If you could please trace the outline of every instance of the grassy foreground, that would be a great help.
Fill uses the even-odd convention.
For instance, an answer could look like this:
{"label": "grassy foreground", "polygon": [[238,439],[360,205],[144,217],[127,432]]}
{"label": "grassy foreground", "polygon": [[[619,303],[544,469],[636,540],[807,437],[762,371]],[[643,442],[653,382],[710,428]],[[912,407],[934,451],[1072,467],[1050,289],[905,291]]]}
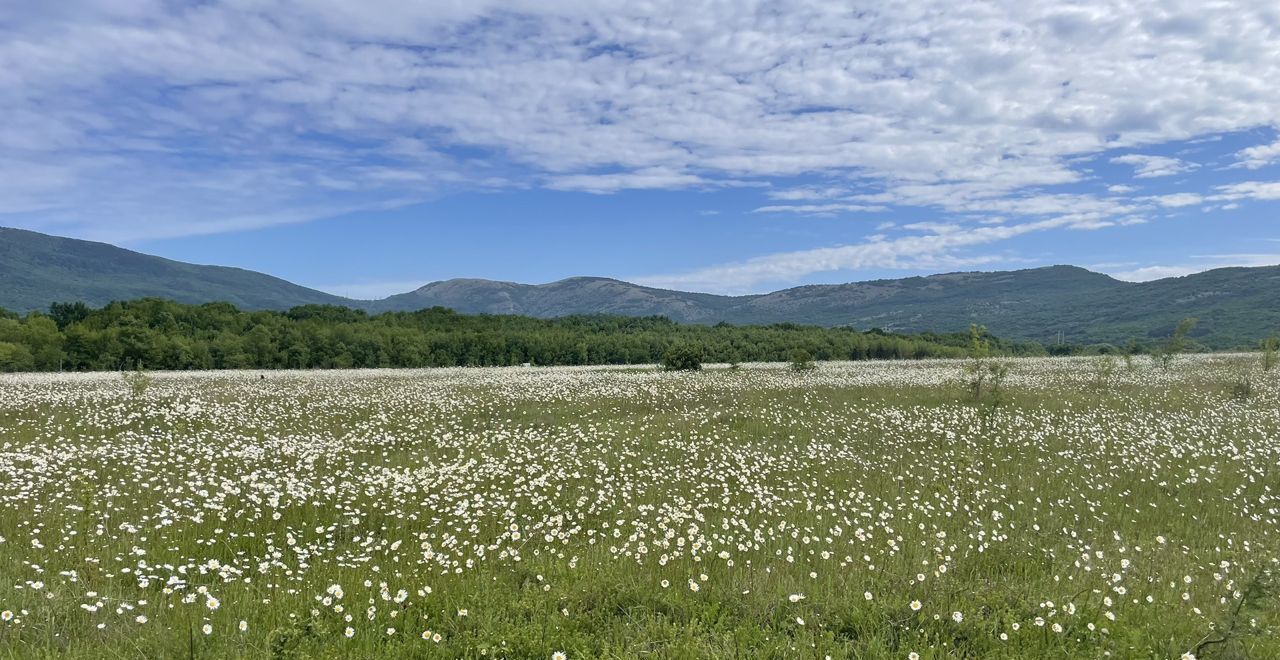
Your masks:
{"label": "grassy foreground", "polygon": [[115,374],[0,377],[0,657],[164,658],[561,658],[815,658],[1280,657],[1276,584],[1280,553],[1280,380],[1255,370],[1241,388],[1249,357],[1182,358],[1170,370],[1079,360],[1014,360],[1002,406],[967,400],[959,362],[825,364],[806,374],[766,365],[689,374],[603,369],[468,369],[405,371],[162,374],[133,388]]}

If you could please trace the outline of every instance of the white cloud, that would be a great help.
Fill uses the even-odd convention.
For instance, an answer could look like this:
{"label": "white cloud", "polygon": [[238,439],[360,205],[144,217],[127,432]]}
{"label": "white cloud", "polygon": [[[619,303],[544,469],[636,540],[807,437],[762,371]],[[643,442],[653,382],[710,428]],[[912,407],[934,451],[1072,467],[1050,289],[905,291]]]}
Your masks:
{"label": "white cloud", "polygon": [[1218,194],[1210,198],[1216,200],[1238,200],[1242,199],[1265,200],[1280,200],[1280,181],[1270,182],[1251,181],[1232,184],[1228,184],[1217,186]]}
{"label": "white cloud", "polygon": [[695,175],[662,167],[651,167],[632,172],[608,174],[585,174],[557,176],[550,179],[548,186],[554,189],[583,191],[600,194],[610,193],[625,189],[676,189],[704,185],[714,185],[714,183]]}
{"label": "white cloud", "polygon": [[1160,265],[1143,267],[1125,271],[1108,273],[1117,279],[1134,282],[1143,282],[1172,277],[1179,277],[1207,270],[1204,266],[1185,265],[1169,266]]}
{"label": "white cloud", "polygon": [[813,201],[833,199],[842,197],[852,194],[852,191],[845,187],[839,186],[798,186],[800,187],[772,190],[768,191],[767,196],[773,199],[783,201]]}
{"label": "white cloud", "polygon": [[962,231],[963,227],[957,224],[933,222],[923,221],[925,222],[915,222],[902,225],[903,229],[941,234],[947,234]]}
{"label": "white cloud", "polygon": [[1264,145],[1258,145],[1246,148],[1236,153],[1238,165],[1250,169],[1257,169],[1280,161],[1280,138],[1273,143]]}
{"label": "white cloud", "polygon": [[1112,158],[1110,162],[1118,164],[1134,165],[1136,178],[1151,178],[1169,176],[1189,171],[1195,169],[1195,165],[1176,158],[1150,155],[1130,154]]}
{"label": "white cloud", "polygon": [[1205,200],[1201,195],[1193,193],[1175,193],[1164,195],[1147,197],[1146,199],[1154,202],[1162,207],[1171,208],[1176,208],[1196,205],[1201,203]]}
{"label": "white cloud", "polygon": [[[1273,1],[1228,0],[1212,12],[1193,0],[1096,0],[1078,5],[1046,0],[885,3],[856,11],[840,0],[731,0],[710,5],[667,0],[639,3],[616,0],[443,0],[433,3],[254,0],[197,3],[68,1],[7,6],[0,37],[0,175],[0,210],[12,223],[113,240],[223,231],[409,203],[459,189],[539,186],[604,194],[628,188],[671,189],[788,182],[806,174],[830,183],[770,190],[768,212],[831,213],[892,205],[928,208],[930,217],[952,214],[1002,216],[1012,224],[1070,213],[1073,228],[1101,227],[1146,209],[1132,199],[1054,192],[1053,186],[1081,182],[1080,157],[1280,122],[1280,63],[1275,31],[1280,11]],[[1116,159],[1135,166],[1138,177],[1164,176],[1193,166],[1175,158],[1130,154]],[[1218,194],[1271,200],[1265,187]],[[1248,164],[1271,156],[1262,147],[1241,156]]]}
{"label": "white cloud", "polygon": [[1071,226],[1079,221],[1068,218],[1055,218],[1013,225],[996,225],[962,229],[947,225],[919,223],[914,227],[933,231],[923,235],[911,235],[889,240],[870,240],[857,244],[773,254],[681,273],[635,278],[636,282],[650,286],[683,290],[740,293],[759,291],[764,284],[790,282],[814,273],[873,268],[953,268],[993,262],[999,258],[988,255],[960,255],[958,249],[986,245],[1029,233]]}
{"label": "white cloud", "polygon": [[839,203],[830,203],[828,204],[773,205],[764,206],[754,209],[752,213],[790,213],[806,215],[831,216],[842,213],[859,213],[884,211],[888,208],[880,205],[849,204]]}
{"label": "white cloud", "polygon": [[1115,278],[1128,281],[1142,282],[1171,277],[1179,277],[1219,268],[1234,267],[1249,267],[1268,266],[1280,264],[1280,253],[1273,254],[1244,253],[1238,254],[1197,255],[1192,257],[1193,262],[1173,265],[1154,265],[1128,270],[1108,273]]}

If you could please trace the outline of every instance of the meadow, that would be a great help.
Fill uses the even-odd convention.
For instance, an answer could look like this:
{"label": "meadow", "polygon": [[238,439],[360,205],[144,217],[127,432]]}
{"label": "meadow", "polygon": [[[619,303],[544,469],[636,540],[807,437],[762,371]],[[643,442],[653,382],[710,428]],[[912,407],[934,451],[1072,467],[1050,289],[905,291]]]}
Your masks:
{"label": "meadow", "polygon": [[686,373],[617,368],[494,368],[411,370],[159,373],[128,380],[115,373],[0,375],[0,657],[25,658],[1169,658],[1280,658],[1277,576],[1280,564],[1280,377],[1256,368],[1257,356],[1182,356],[1166,368],[1147,360],[1012,359],[1000,398],[971,397],[962,361],[824,363],[803,373],[770,363]]}

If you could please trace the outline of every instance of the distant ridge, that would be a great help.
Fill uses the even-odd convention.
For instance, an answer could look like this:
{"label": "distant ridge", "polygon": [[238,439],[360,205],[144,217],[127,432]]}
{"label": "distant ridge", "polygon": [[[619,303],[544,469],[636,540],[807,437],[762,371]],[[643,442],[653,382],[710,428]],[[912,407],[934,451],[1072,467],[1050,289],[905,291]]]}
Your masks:
{"label": "distant ridge", "polygon": [[44,310],[52,303],[81,301],[96,307],[111,301],[150,297],[162,297],[185,303],[225,301],[245,309],[283,309],[302,304],[352,304],[350,300],[304,287],[264,274],[232,267],[195,265],[140,253],[103,243],[58,237],[20,229],[0,228],[0,307],[16,311]]}
{"label": "distant ridge", "polygon": [[23,230],[0,228],[0,306],[15,311],[43,310],[52,302],[82,301],[98,307],[112,300],[159,297],[190,303],[225,301],[246,309],[282,309],[305,304],[342,305],[374,312],[410,311],[442,305],[462,313],[512,314],[548,318],[575,314],[662,315],[680,322],[754,324],[791,323],[885,329],[901,332],[948,332],[966,329],[970,323],[985,324],[996,336],[1049,343],[1116,343],[1168,335],[1179,319],[1193,315],[1201,319],[1193,337],[1214,348],[1249,346],[1280,327],[1280,266],[1217,269],[1189,276],[1132,284],[1074,266],[1054,266],[1013,271],[954,273],[843,284],[802,286],[759,295],[727,296],[656,289],[607,278],[578,277],[537,285],[477,279],[457,279],[430,283],[416,290],[375,301],[358,301],[299,286],[271,276],[236,268],[194,265],[151,256],[100,243],[51,236]]}
{"label": "distant ridge", "polygon": [[748,298],[684,292],[645,287],[613,279],[593,277],[574,277],[546,284],[534,285],[472,279],[456,279],[431,283],[411,292],[395,295],[369,304],[373,311],[411,310],[435,306],[448,307],[464,313],[514,314],[547,318],[576,314],[608,314],[632,316],[662,315],[681,322],[714,322],[722,320],[723,312],[737,301]]}

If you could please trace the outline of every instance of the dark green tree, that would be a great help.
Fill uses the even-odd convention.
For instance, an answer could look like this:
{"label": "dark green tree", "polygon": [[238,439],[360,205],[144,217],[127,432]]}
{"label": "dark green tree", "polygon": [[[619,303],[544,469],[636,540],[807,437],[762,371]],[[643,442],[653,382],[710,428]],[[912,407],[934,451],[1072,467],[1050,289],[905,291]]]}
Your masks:
{"label": "dark green tree", "polygon": [[701,370],[703,350],[699,347],[684,343],[671,346],[663,355],[661,362],[663,369],[669,371],[694,371]]}

